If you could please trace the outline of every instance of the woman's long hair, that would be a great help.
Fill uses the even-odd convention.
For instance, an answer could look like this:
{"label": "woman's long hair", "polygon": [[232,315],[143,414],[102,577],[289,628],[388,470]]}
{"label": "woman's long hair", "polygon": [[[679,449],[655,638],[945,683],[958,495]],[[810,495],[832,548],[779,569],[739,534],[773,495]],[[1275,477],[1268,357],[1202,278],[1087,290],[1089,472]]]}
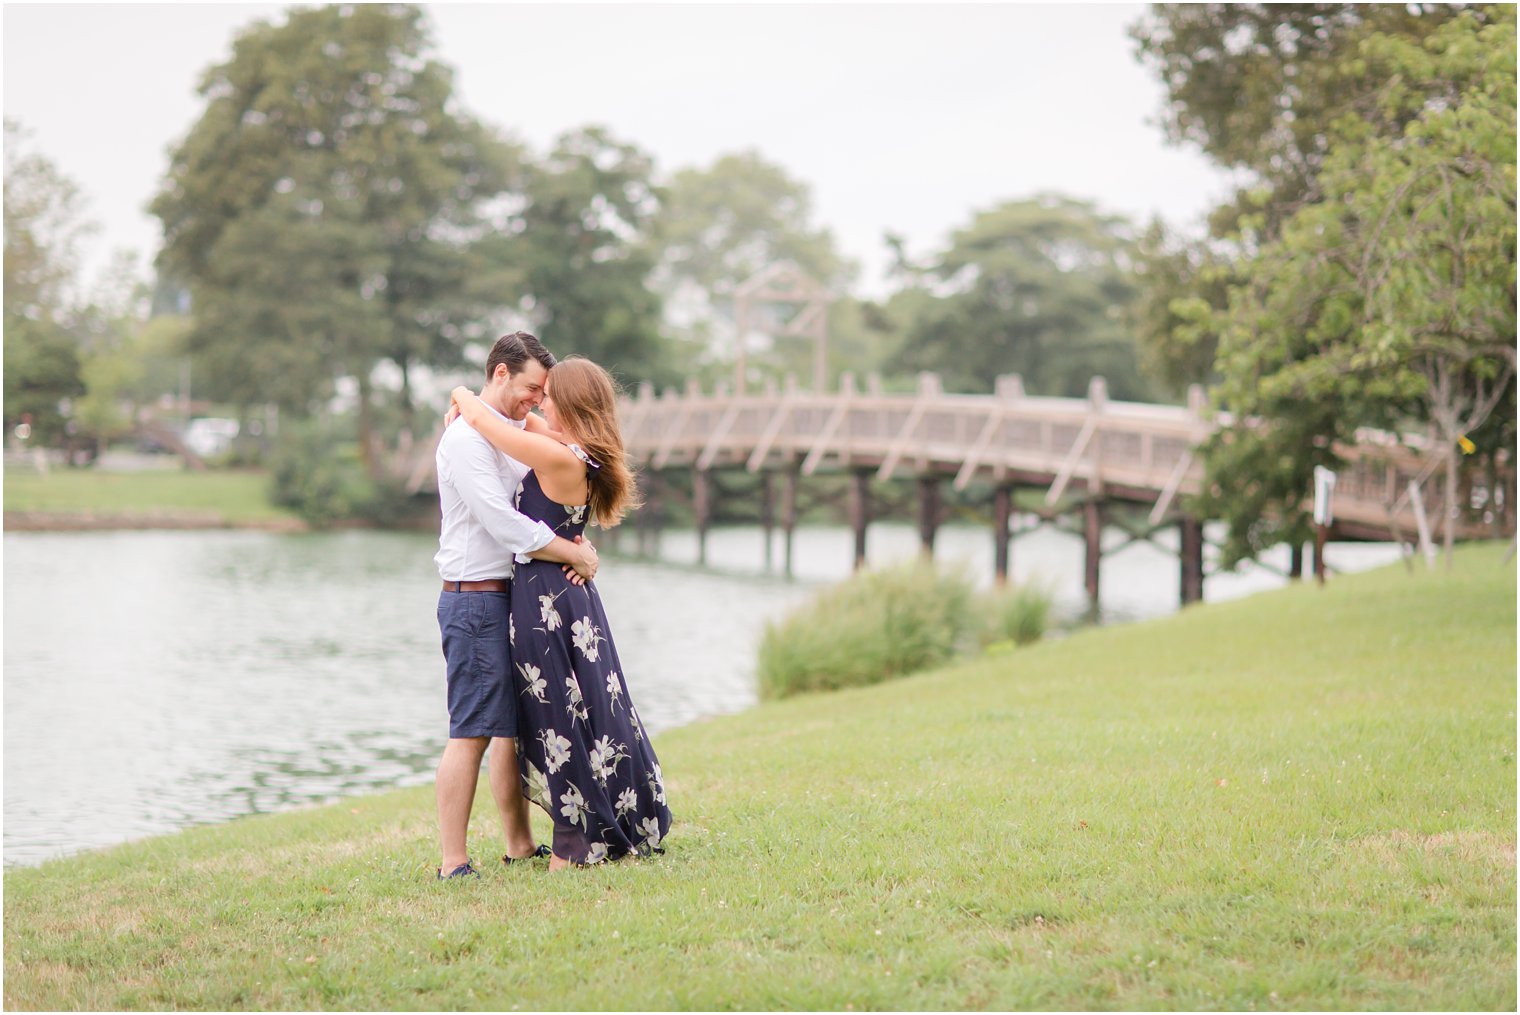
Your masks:
{"label": "woman's long hair", "polygon": [[584,357],[570,356],[558,362],[550,373],[549,386],[558,422],[564,436],[581,447],[599,467],[587,469],[589,511],[593,522],[605,529],[619,524],[625,512],[639,506],[635,479],[628,465],[616,408],[617,389],[615,382],[604,369]]}

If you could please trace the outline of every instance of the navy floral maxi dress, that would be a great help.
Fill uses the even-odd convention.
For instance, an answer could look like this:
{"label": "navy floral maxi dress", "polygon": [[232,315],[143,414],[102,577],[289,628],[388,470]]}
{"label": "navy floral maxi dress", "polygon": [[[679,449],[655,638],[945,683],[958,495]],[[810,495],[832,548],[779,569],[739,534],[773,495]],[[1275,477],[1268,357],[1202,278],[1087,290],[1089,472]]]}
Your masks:
{"label": "navy floral maxi dress", "polygon": [[[658,852],[671,823],[659,763],[630,697],[605,613],[594,583],[578,586],[568,581],[557,562],[537,561],[517,565],[511,586],[509,631],[520,722],[518,749],[524,796],[547,812],[554,823],[552,851],[560,857],[578,864],[592,864],[636,853]],[[516,506],[527,517],[541,520],[568,540],[584,532],[588,508],[563,506],[546,497],[535,475],[530,471],[521,483]],[[590,464],[580,447],[571,449]]]}

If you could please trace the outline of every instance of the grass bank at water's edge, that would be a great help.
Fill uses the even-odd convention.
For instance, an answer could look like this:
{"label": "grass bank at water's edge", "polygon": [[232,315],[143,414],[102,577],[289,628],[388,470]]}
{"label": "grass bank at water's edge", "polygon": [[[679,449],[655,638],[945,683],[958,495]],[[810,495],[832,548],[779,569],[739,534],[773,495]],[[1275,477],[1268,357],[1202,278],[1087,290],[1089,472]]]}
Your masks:
{"label": "grass bank at water's edge", "polygon": [[8,527],[47,527],[51,519],[70,525],[87,525],[93,521],[130,527],[159,520],[176,528],[199,520],[206,526],[239,525],[305,527],[293,513],[270,503],[270,479],[266,472],[251,470],[214,470],[196,473],[177,469],[131,472],[54,468],[46,476],[25,468],[7,468],[4,474],[4,508]]}
{"label": "grass bank at water's edge", "polygon": [[[1515,572],[1494,546],[1460,549],[1455,574],[1394,568],[1188,610],[1161,621],[1103,629],[875,687],[788,699],[656,737],[677,822],[661,859],[551,877],[542,868],[486,866],[483,882],[441,885],[429,879],[436,849],[430,786],[191,831],[5,875],[5,1003],[12,1008],[1257,1008],[1513,1009],[1515,1005]],[[470,840],[479,861],[501,852],[484,786]]]}

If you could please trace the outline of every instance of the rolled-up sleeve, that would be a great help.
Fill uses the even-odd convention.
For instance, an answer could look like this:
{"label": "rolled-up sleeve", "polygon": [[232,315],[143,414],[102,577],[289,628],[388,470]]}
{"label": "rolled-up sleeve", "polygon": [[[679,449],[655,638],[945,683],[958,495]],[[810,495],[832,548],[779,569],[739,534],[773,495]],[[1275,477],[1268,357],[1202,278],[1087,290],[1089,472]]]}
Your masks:
{"label": "rolled-up sleeve", "polygon": [[483,438],[460,441],[460,455],[451,465],[450,478],[456,491],[471,513],[501,546],[517,555],[527,554],[544,547],[553,540],[555,533],[545,523],[528,518],[517,510],[503,485],[494,450]]}

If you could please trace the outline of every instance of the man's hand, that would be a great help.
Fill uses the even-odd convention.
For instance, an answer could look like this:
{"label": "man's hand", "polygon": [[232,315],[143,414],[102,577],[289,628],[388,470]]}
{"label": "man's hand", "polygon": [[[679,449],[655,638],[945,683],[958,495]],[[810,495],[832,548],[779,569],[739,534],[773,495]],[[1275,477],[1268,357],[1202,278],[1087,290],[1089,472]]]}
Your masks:
{"label": "man's hand", "polygon": [[599,567],[599,557],[594,546],[581,535],[577,535],[573,541],[576,545],[579,559],[572,563],[561,565],[566,577],[576,584],[582,584],[593,580]]}

